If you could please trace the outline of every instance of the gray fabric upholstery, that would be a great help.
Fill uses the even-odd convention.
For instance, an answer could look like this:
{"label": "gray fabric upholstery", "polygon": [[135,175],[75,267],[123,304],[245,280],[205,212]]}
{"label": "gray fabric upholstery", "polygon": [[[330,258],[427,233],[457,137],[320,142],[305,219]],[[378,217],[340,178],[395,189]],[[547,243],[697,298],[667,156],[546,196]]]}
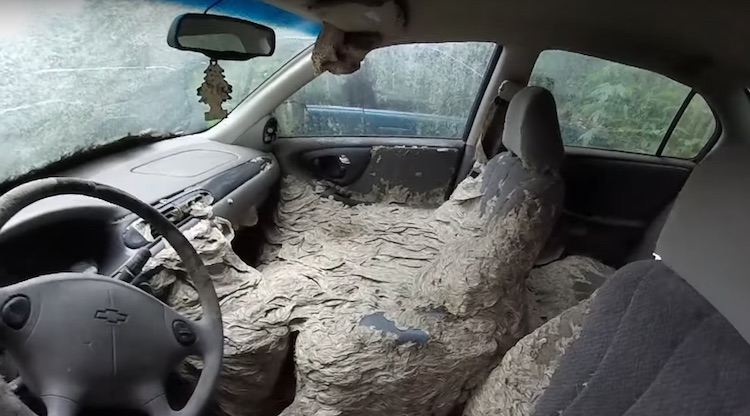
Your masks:
{"label": "gray fabric upholstery", "polygon": [[746,340],[750,342],[750,278],[750,198],[750,144],[727,144],[715,151],[695,169],[680,193],[659,239],[656,251],[666,263],[690,284],[728,319]]}
{"label": "gray fabric upholstery", "polygon": [[593,302],[579,339],[568,348],[542,397],[537,401],[534,416],[600,415],[605,416],[634,415],[687,415],[702,416],[747,414],[750,409],[750,347],[724,317],[687,283],[660,261],[641,261],[622,268],[603,285]]}
{"label": "gray fabric upholstery", "polygon": [[672,201],[653,219],[638,245],[629,255],[626,263],[628,263],[643,260],[650,260],[654,259],[654,254],[656,249],[656,245],[661,233],[661,232],[674,205],[674,201]]}
{"label": "gray fabric upholstery", "polygon": [[511,101],[507,112],[506,121],[502,142],[507,149],[521,159],[526,167],[533,170],[542,172],[547,170],[556,171],[561,167],[564,157],[564,151],[554,97],[548,90],[540,87],[526,87],[516,94]]}
{"label": "gray fabric upholstery", "polygon": [[582,326],[589,311],[592,298],[588,298],[558,315],[523,338],[503,356],[501,363],[493,369],[491,374],[479,388],[475,390],[464,411],[463,416],[528,416],[532,413],[535,403],[548,386],[552,375],[557,368],[564,351],[579,338]]}
{"label": "gray fabric upholstery", "polygon": [[473,394],[464,411],[463,416],[529,416],[536,402],[546,388],[564,352],[580,335],[581,329],[595,291],[614,271],[593,259],[579,256],[571,256],[532,270],[527,283],[527,304],[529,308],[529,327],[534,330],[512,347],[486,380]]}

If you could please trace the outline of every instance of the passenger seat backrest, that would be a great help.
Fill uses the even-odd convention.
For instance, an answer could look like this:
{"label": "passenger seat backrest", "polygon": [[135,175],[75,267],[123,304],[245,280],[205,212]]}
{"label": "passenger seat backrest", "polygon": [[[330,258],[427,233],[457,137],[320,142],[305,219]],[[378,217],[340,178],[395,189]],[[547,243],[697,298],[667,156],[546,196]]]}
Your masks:
{"label": "passenger seat backrest", "polygon": [[515,95],[512,100],[507,114],[505,128],[503,134],[503,143],[507,149],[521,159],[527,169],[542,173],[547,172],[557,172],[561,168],[564,158],[564,150],[554,96],[547,90],[540,87],[526,87]]}
{"label": "passenger seat backrest", "polygon": [[694,169],[680,193],[657,242],[656,252],[670,268],[691,285],[721,313],[750,344],[750,278],[747,274],[750,269],[750,189],[747,182],[750,177],[750,144],[743,142],[728,142],[715,150]]}
{"label": "passenger seat backrest", "polygon": [[527,87],[517,93],[510,102],[503,141],[508,150],[495,156],[487,162],[476,181],[481,181],[479,204],[463,217],[457,233],[447,241],[437,258],[418,277],[418,292],[430,300],[434,308],[440,308],[459,316],[471,316],[481,310],[500,305],[516,312],[514,316],[517,321],[499,323],[506,328],[515,328],[513,337],[505,337],[511,344],[526,332],[520,321],[524,315],[523,283],[550,235],[562,208],[565,187],[559,173],[564,155],[554,99],[549,91],[538,87]]}
{"label": "passenger seat backrest", "polygon": [[541,206],[555,211],[555,215],[562,208],[563,186],[558,173],[565,157],[554,98],[548,90],[540,87],[526,87],[517,93],[511,101],[507,114],[505,128],[503,134],[503,144],[509,150],[492,157],[485,168],[482,186],[482,214],[485,206],[491,203],[493,207],[492,216],[503,215],[521,206],[523,200],[532,197],[538,200]]}

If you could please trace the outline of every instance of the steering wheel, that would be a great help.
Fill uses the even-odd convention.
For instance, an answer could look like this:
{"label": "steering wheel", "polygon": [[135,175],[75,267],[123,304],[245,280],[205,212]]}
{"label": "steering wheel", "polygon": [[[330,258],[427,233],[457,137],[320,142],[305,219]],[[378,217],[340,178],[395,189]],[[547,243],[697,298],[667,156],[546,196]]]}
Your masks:
{"label": "steering wheel", "polygon": [[[0,229],[24,207],[43,198],[66,194],[83,195],[100,199],[124,208],[141,217],[165,238],[183,261],[201,301],[203,316],[197,321],[186,318],[151,295],[117,279],[88,273],[61,273],[42,276],[0,289],[0,341],[15,360],[23,381],[46,405],[48,416],[73,416],[83,407],[141,410],[152,416],[198,416],[206,406],[218,381],[223,353],[223,331],[219,303],[207,269],[191,244],[174,225],[151,206],[118,189],[86,180],[67,178],[49,178],[34,181],[18,186],[0,197]],[[167,402],[164,383],[170,371],[190,354],[203,357],[204,367],[193,393],[184,407],[178,411],[172,410]]]}

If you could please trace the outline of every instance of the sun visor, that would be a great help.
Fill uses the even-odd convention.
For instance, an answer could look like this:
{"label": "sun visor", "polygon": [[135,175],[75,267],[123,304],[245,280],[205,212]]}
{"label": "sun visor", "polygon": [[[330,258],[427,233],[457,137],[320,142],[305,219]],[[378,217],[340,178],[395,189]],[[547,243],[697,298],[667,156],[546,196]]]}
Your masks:
{"label": "sun visor", "polygon": [[[392,0],[376,1],[321,1],[310,6],[309,12],[325,23],[317,38],[312,55],[316,75],[327,71],[336,74],[349,74],[358,70],[366,54],[382,44],[382,34],[387,33],[391,34],[401,32],[406,25],[406,12],[400,3]],[[328,22],[346,22],[346,26],[334,26]]]}
{"label": "sun visor", "polygon": [[739,144],[727,145],[713,153],[696,168],[681,192],[658,240],[656,252],[662,260],[690,284],[715,307],[721,312],[746,340],[750,343],[750,145]]}
{"label": "sun visor", "polygon": [[353,73],[359,69],[366,55],[380,43],[381,37],[376,33],[354,33],[344,32],[329,24],[325,23],[316,41],[312,54],[312,60],[316,76],[326,72],[340,75]]}
{"label": "sun visor", "polygon": [[336,22],[336,27],[345,32],[399,33],[407,24],[407,14],[403,1],[389,0],[320,0],[308,6],[308,10],[323,22]]}

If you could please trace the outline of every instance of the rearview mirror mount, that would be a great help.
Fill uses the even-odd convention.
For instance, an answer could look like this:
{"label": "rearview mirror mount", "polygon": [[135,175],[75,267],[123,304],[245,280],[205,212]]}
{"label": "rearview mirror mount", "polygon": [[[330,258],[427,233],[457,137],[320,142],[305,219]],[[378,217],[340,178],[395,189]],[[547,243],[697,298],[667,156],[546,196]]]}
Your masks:
{"label": "rearview mirror mount", "polygon": [[204,54],[212,60],[224,60],[243,61],[262,56],[271,56],[275,50],[275,34],[274,30],[266,26],[245,20],[218,15],[189,13],[178,16],[173,22],[168,34],[167,44],[175,49],[198,52]]}

